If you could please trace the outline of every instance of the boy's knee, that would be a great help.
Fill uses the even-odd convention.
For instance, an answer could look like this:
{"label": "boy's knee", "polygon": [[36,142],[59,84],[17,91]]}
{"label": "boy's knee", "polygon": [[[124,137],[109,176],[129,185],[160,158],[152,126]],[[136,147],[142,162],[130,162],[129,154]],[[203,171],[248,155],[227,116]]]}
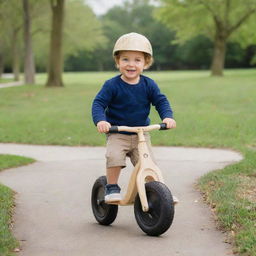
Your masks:
{"label": "boy's knee", "polygon": [[119,153],[121,152],[107,152],[106,157],[106,164],[107,168],[115,167],[117,166],[121,166],[123,169],[126,165],[126,159],[125,159],[126,157],[122,154]]}

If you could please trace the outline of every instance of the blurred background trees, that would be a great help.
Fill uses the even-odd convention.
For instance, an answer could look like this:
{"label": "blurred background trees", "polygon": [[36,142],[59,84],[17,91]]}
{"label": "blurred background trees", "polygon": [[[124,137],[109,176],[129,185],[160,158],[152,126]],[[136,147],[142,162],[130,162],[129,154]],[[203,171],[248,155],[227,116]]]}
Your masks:
{"label": "blurred background trees", "polygon": [[[256,43],[254,30],[255,26],[254,0],[248,3],[239,0],[233,1],[230,7],[230,13],[225,17],[232,17],[227,22],[227,29],[234,30],[225,41],[224,51],[221,59],[213,53],[219,52],[214,43],[215,33],[215,28],[207,25],[207,21],[214,26],[214,17],[210,16],[199,2],[205,1],[193,0],[187,1],[176,0],[179,4],[191,6],[195,5],[194,1],[198,2],[197,9],[200,9],[201,16],[193,15],[193,22],[190,22],[191,13],[186,13],[186,15],[179,10],[172,10],[170,7],[174,8],[171,0],[161,1],[171,4],[157,6],[150,4],[149,0],[126,1],[123,6],[117,6],[111,9],[104,15],[99,18],[102,24],[103,31],[109,42],[104,47],[96,49],[93,53],[81,52],[79,56],[67,58],[66,66],[66,70],[112,70],[114,65],[111,55],[113,45],[115,41],[121,34],[133,31],[144,34],[151,40],[154,49],[155,65],[150,69],[157,70],[180,69],[213,69],[213,75],[222,75],[222,71],[224,67],[224,62],[226,68],[246,68],[255,66],[255,45]],[[219,13],[219,9],[224,9],[223,4],[228,5],[229,0],[225,0],[213,6],[217,8],[216,13],[220,16],[216,18],[222,20],[223,11]],[[212,4],[211,1],[205,0],[208,4]],[[170,22],[171,17],[176,22]],[[237,13],[240,9],[239,17]],[[202,13],[207,15],[202,17]],[[97,56],[101,56],[100,61]],[[194,11],[193,7],[190,12]]]}
{"label": "blurred background trees", "polygon": [[181,42],[181,43],[198,35],[203,35],[210,39],[213,44],[213,54],[211,64],[211,69],[212,75],[222,75],[225,61],[227,44],[229,41],[233,42],[232,37],[236,33],[236,41],[246,46],[250,44],[239,35],[242,30],[246,37],[250,36],[250,31],[255,30],[256,18],[256,0],[250,0],[243,1],[239,0],[160,0],[162,6],[157,11],[157,18],[170,28],[175,30],[177,38],[177,42]]}
{"label": "blurred background trees", "polygon": [[[104,15],[96,16],[91,8],[86,4],[86,0],[66,0],[63,11],[62,50],[60,54],[61,66],[58,72],[69,71],[116,70],[112,57],[112,50],[114,43],[119,36],[125,33],[132,32],[142,33],[149,38],[153,46],[155,62],[151,69],[155,70],[186,69],[211,69],[213,75],[221,75],[223,68],[241,68],[256,67],[256,35],[255,31],[256,23],[256,0],[159,0],[153,5],[150,0],[127,0],[120,6],[115,6],[107,11]],[[30,47],[34,56],[35,68],[36,72],[48,72],[51,66],[50,64],[56,51],[50,52],[50,42],[52,27],[52,14],[51,4],[57,4],[59,0],[43,0],[39,1],[33,0],[0,0],[0,77],[3,71],[13,72],[16,80],[20,80],[20,72],[24,70],[26,43],[28,39],[24,39],[25,25],[23,2],[28,2],[31,40],[33,47]]]}

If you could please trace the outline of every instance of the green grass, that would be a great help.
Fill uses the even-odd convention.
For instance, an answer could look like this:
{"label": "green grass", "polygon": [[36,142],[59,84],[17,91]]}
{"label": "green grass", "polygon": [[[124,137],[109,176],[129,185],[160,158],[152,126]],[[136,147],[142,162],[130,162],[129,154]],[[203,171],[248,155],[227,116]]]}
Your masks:
{"label": "green grass", "polygon": [[224,169],[209,173],[200,179],[199,185],[205,194],[206,201],[213,206],[218,219],[219,228],[229,232],[229,242],[233,244],[235,248],[234,251],[243,254],[252,256],[256,256],[256,159],[255,154],[256,152],[248,150],[243,150],[245,159],[235,165],[229,166]]}
{"label": "green grass", "polygon": [[4,154],[0,155],[0,171],[13,167],[29,164],[34,161],[33,159],[25,157],[12,155],[7,155]]}
{"label": "green grass", "polygon": [[[210,78],[208,72],[162,72],[148,74],[158,82],[163,92],[169,96],[175,111],[178,129],[170,133],[154,133],[153,138],[155,144],[218,147],[232,147],[238,148],[242,145],[251,144],[256,146],[255,129],[255,117],[256,101],[254,100],[256,95],[254,82],[256,71],[250,71],[244,70],[237,73],[230,72],[223,78]],[[86,73],[74,74],[70,73],[65,75],[66,88],[45,89],[42,85],[8,88],[1,90],[0,113],[0,141],[7,142],[42,144],[81,145],[104,145],[104,136],[96,136],[95,128],[91,120],[91,103],[96,93],[107,78],[111,77],[114,73]],[[156,113],[152,110],[152,122],[160,122]],[[45,76],[41,75],[37,79],[39,83],[45,80]],[[170,140],[165,139],[170,136]]]}
{"label": "green grass", "polygon": [[[9,256],[14,255],[12,252],[19,244],[17,240],[13,237],[11,232],[12,216],[12,211],[14,206],[13,197],[13,191],[9,188],[1,184],[0,185],[0,256]],[[27,164],[32,162],[35,160],[19,156],[7,155],[0,155],[0,171],[9,168]]]}
{"label": "green grass", "polygon": [[[154,145],[207,147],[218,148],[230,148],[241,152],[244,156],[244,160],[237,164],[204,176],[200,181],[200,187],[204,194],[206,199],[214,208],[217,215],[219,226],[224,230],[229,231],[234,242],[235,250],[244,255],[256,255],[255,240],[256,220],[254,212],[256,208],[255,201],[256,171],[256,86],[255,82],[256,70],[227,70],[223,78],[210,77],[208,71],[146,72],[150,77],[157,81],[161,89],[171,101],[177,122],[177,129],[169,132],[152,132],[152,141]],[[43,85],[46,78],[44,74],[37,76],[38,85],[7,88],[1,90],[0,99],[0,142],[7,142],[42,144],[81,145],[105,145],[105,136],[98,134],[91,120],[91,106],[93,98],[105,80],[117,73],[103,73],[89,72],[87,73],[68,73],[64,75],[65,88],[56,88],[46,89]],[[151,119],[153,123],[160,123],[159,117],[152,108]]]}
{"label": "green grass", "polygon": [[0,78],[0,83],[4,83],[13,82],[13,79],[11,78]]}

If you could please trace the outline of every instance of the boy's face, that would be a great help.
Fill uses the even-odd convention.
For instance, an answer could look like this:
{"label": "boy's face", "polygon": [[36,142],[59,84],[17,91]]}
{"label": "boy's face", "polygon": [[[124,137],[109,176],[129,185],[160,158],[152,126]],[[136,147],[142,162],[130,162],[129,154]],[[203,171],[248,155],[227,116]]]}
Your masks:
{"label": "boy's face", "polygon": [[116,64],[119,69],[120,73],[122,74],[121,77],[124,81],[131,84],[135,84],[139,82],[140,76],[140,75],[143,71],[145,66],[145,58],[144,53],[137,51],[123,51],[118,54],[120,54]]}

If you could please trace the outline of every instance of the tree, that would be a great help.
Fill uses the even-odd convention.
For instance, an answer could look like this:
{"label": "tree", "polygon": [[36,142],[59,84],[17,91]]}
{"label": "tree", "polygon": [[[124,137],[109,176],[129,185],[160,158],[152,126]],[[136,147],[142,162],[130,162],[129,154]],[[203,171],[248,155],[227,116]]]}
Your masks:
{"label": "tree", "polygon": [[33,52],[32,45],[31,26],[30,9],[29,0],[23,0],[24,21],[24,44],[25,48],[24,65],[24,80],[26,84],[34,84],[35,82],[35,68]]}
{"label": "tree", "polygon": [[[256,20],[255,11],[256,13],[256,0],[248,0],[246,1],[238,0],[161,0],[163,5],[157,10],[156,17],[170,28],[176,30],[177,42],[183,42],[200,34],[209,37],[214,43],[213,57],[211,67],[211,71],[212,75],[222,76],[223,72],[227,42],[232,39],[232,35],[240,32],[241,27],[250,26],[249,21],[253,15],[253,20],[252,24],[255,24]],[[249,31],[256,30],[251,25],[248,29]]]}
{"label": "tree", "polygon": [[[0,79],[1,78],[4,72],[4,55],[0,49]],[[0,43],[0,47],[1,49],[1,41]]]}
{"label": "tree", "polygon": [[[73,1],[69,1],[65,3],[65,20],[63,30],[63,34],[62,53],[64,62],[69,60],[79,55],[82,50],[90,53],[95,49],[97,49],[106,43],[106,39],[103,35],[101,24],[89,6],[85,5],[82,0],[77,0]],[[49,52],[48,50],[50,42],[50,36],[51,28],[50,17],[51,11],[49,4],[43,8],[44,14],[41,10],[40,16],[33,20],[33,36],[35,57],[38,70],[45,71],[46,69]],[[85,61],[90,62],[87,58]],[[66,67],[70,66],[68,63]],[[65,64],[64,69],[65,71]]]}
{"label": "tree", "polygon": [[22,16],[22,7],[20,1],[12,0],[7,1],[2,1],[0,7],[0,12],[1,34],[1,38],[2,50],[3,57],[5,60],[9,57],[12,63],[12,69],[14,76],[15,81],[18,81],[20,76],[20,53],[21,43],[20,36],[22,28],[23,23]]}
{"label": "tree", "polygon": [[204,36],[197,36],[187,41],[183,44],[182,45],[178,45],[176,52],[179,68],[184,69],[208,69],[209,67],[212,56],[212,44],[210,40]]}
{"label": "tree", "polygon": [[[2,30],[0,33],[0,78],[1,78],[4,71],[4,53],[3,49],[4,45],[4,40],[2,38],[2,32],[1,34]],[[0,26],[1,24],[1,18],[0,20]]]}
{"label": "tree", "polygon": [[67,2],[66,9],[66,14],[65,18],[63,50],[65,56],[70,55],[75,55],[82,50],[86,50],[90,52],[95,49],[97,49],[100,45],[104,45],[106,42],[106,38],[103,36],[101,24],[89,6],[85,5],[82,0],[73,1]]}
{"label": "tree", "polygon": [[62,47],[63,30],[64,18],[64,8],[65,0],[50,0],[50,2],[52,13],[52,24],[50,44],[49,62],[48,71],[48,79],[46,85],[48,87],[60,87],[64,86],[62,79],[63,64]]}

